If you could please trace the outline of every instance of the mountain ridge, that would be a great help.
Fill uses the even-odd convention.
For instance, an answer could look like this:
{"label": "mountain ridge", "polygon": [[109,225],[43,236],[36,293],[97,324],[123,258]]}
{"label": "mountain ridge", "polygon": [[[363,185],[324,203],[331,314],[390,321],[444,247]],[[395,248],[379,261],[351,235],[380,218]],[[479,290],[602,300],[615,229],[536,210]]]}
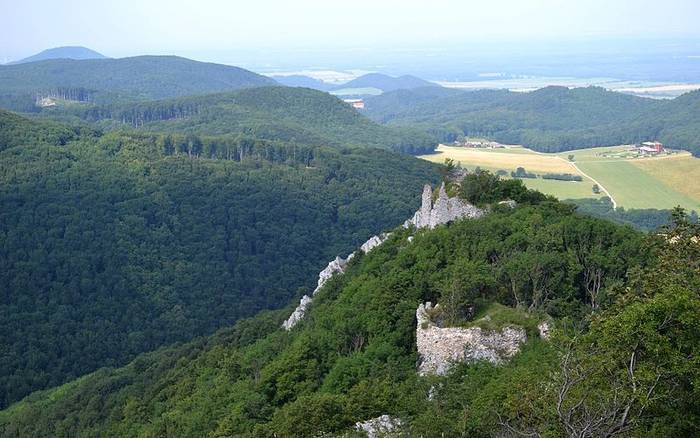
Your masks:
{"label": "mountain ridge", "polygon": [[19,60],[10,62],[4,65],[14,65],[45,60],[56,59],[71,59],[75,60],[96,59],[109,59],[100,53],[86,47],[80,46],[61,46],[44,50],[38,53]]}

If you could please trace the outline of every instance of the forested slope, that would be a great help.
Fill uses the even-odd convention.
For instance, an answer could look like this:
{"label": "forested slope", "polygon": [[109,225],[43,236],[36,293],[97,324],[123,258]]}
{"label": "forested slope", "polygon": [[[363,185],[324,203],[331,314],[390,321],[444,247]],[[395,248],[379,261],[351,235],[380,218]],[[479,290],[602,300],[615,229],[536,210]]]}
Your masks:
{"label": "forested slope", "polygon": [[691,92],[671,100],[656,100],[617,93],[594,87],[570,89],[563,87],[548,87],[529,93],[520,93],[494,90],[468,91],[433,89],[401,90],[366,99],[366,114],[374,120],[392,125],[418,126],[438,136],[443,141],[452,141],[460,135],[489,137],[504,143],[520,144],[542,152],[555,152],[595,146],[627,144],[650,140],[659,140],[673,148],[686,149],[700,156],[700,91]]}
{"label": "forested slope", "polygon": [[290,141],[309,145],[338,147],[343,146],[375,147],[416,154],[432,152],[437,143],[434,137],[413,128],[397,129],[380,125],[370,120],[339,99],[324,92],[303,88],[281,87],[257,87],[233,92],[130,104],[102,106],[91,106],[54,112],[55,116],[72,114],[106,129],[121,129],[129,127],[150,131],[188,133],[202,135],[244,135],[262,139]]}
{"label": "forested slope", "polygon": [[236,67],[218,64],[199,62],[175,56],[141,56],[132,58],[75,60],[69,59],[56,59],[13,65],[0,65],[0,107],[20,111],[37,111],[35,104],[36,96],[80,96],[72,98],[97,103],[107,103],[117,101],[134,101],[227,91],[247,87],[275,85],[275,81],[267,77]]}
{"label": "forested slope", "polygon": [[[401,222],[418,204],[415,194],[425,182],[438,178],[436,166],[376,149],[332,149],[239,137],[193,137],[140,134],[81,132],[52,123],[33,121],[2,111],[0,119],[2,146],[0,154],[0,331],[0,406],[15,401],[32,391],[56,385],[101,367],[121,365],[138,353],[208,333],[262,309],[280,307],[298,294],[297,288],[313,286],[315,273],[336,253],[349,250],[372,234]],[[200,150],[216,150],[205,159]]]}
{"label": "forested slope", "polygon": [[[519,181],[502,183],[485,174],[468,177],[460,192],[474,203],[494,203],[506,196],[519,200],[517,209],[497,207],[483,219],[466,220],[409,236],[413,230],[396,230],[391,239],[368,254],[353,259],[344,275],[335,276],[316,296],[309,315],[289,333],[278,327],[289,312],[264,313],[206,339],[142,356],[124,368],[103,370],[51,391],[36,394],[0,414],[0,430],[6,436],[255,436],[259,437],[336,435],[351,431],[355,422],[387,414],[401,419],[403,432],[410,436],[574,435],[588,430],[591,436],[635,435],[690,436],[698,434],[698,369],[700,249],[697,243],[700,232],[679,214],[664,238],[648,237],[605,221],[577,216],[570,207],[523,190]],[[499,366],[482,363],[456,366],[446,377],[419,377],[416,371],[415,307],[426,301],[438,302],[450,310],[476,306],[475,319],[491,311],[489,325],[516,324],[526,327],[529,340],[512,362]],[[536,322],[549,318],[556,328],[548,341],[537,338]],[[591,273],[603,272],[599,286],[589,283]],[[468,317],[461,324],[475,323]]]}

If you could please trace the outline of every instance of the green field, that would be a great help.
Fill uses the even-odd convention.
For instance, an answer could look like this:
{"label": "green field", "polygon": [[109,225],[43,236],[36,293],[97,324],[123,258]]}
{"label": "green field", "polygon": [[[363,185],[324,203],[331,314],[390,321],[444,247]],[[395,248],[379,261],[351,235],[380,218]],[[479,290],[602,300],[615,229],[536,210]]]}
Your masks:
{"label": "green field", "polygon": [[619,205],[628,208],[672,208],[679,205],[692,210],[700,210],[700,202],[684,195],[638,167],[626,161],[591,161],[593,162],[578,163],[579,168],[603,184],[611,193]]}
{"label": "green field", "polygon": [[[560,199],[572,199],[591,198],[605,195],[593,195],[592,188],[595,180],[610,193],[618,206],[629,208],[670,208],[680,205],[687,209],[700,211],[700,160],[683,151],[672,151],[659,157],[639,157],[626,146],[590,148],[554,154],[539,153],[517,146],[501,149],[476,149],[441,145],[435,154],[419,157],[431,161],[441,163],[447,158],[453,159],[463,167],[470,169],[477,167],[491,171],[504,170],[510,172],[521,166],[527,170],[540,175],[553,172],[579,174],[585,179],[581,182],[575,182],[538,179],[522,179],[526,186],[554,196]],[[568,155],[574,155],[574,163],[569,163]]]}

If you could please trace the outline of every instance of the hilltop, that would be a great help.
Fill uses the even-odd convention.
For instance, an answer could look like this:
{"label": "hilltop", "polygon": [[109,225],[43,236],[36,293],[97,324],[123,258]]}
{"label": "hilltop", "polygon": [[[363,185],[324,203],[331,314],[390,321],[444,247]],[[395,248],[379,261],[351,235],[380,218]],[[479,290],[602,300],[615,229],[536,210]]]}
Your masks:
{"label": "hilltop", "polygon": [[395,77],[379,73],[369,73],[335,87],[336,90],[343,89],[366,88],[375,88],[384,92],[388,92],[403,89],[412,89],[424,87],[439,87],[439,85],[422,79],[415,76],[406,75]]}
{"label": "hilltop", "polygon": [[[320,287],[302,320],[288,331],[280,326],[293,309],[262,313],[208,338],[141,356],[125,367],[101,370],[55,389],[36,394],[0,413],[0,430],[6,436],[232,436],[253,437],[298,436],[365,436],[356,430],[373,430],[380,426],[411,436],[574,435],[614,435],[621,431],[636,435],[692,436],[698,433],[697,394],[692,383],[698,379],[697,315],[700,311],[697,237],[700,232],[677,215],[671,242],[646,236],[605,221],[577,216],[571,208],[524,189],[518,181],[500,181],[485,173],[468,176],[463,184],[447,189],[491,211],[488,215],[430,229],[396,228],[382,243],[359,252],[338,273],[318,278]],[[438,355],[449,357],[445,342],[462,337],[470,348],[447,369],[435,373],[425,340]],[[493,340],[517,332],[517,346],[508,352],[498,350],[507,345]],[[517,203],[498,204],[504,197]]]}
{"label": "hilltop", "polygon": [[71,59],[75,60],[98,59],[106,59],[107,57],[95,51],[85,47],[79,46],[62,46],[64,47],[59,47],[48,49],[34,55],[24,58],[20,60],[8,63],[8,65],[28,63],[32,62],[56,59]]}
{"label": "hilltop", "polygon": [[116,129],[131,127],[147,131],[188,133],[200,135],[246,135],[261,139],[289,141],[312,146],[327,146],[337,148],[345,146],[373,147],[415,154],[431,152],[438,142],[427,134],[411,128],[397,129],[380,125],[370,120],[339,99],[324,92],[304,88],[282,87],[259,87],[245,89],[233,92],[131,104],[69,108],[65,113],[74,114],[103,128]]}
{"label": "hilltop", "polygon": [[15,65],[0,66],[0,106],[8,109],[26,111],[37,111],[36,102],[37,95],[96,103],[130,102],[234,90],[242,88],[275,85],[274,80],[241,68],[218,64],[200,62],[174,56],[140,56],[131,58],[78,60],[64,59],[55,59]]}

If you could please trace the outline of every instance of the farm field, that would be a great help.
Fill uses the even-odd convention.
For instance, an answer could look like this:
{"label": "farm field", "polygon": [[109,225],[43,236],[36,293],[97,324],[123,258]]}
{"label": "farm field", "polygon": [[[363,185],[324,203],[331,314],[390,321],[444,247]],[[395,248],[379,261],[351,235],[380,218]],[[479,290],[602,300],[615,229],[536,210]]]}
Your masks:
{"label": "farm field", "polygon": [[[446,158],[451,158],[464,167],[471,169],[478,167],[492,171],[504,170],[509,172],[523,166],[527,171],[539,174],[550,173],[568,173],[582,175],[583,182],[575,182],[526,178],[522,181],[529,187],[563,199],[577,199],[599,197],[591,192],[595,180],[610,193],[618,206],[629,208],[670,208],[680,205],[689,210],[700,211],[700,160],[683,151],[657,157],[633,157],[624,146],[582,149],[554,154],[540,153],[516,146],[505,149],[477,149],[440,145],[436,153],[419,157],[434,162],[443,163]],[[568,155],[574,155],[574,164],[568,161]]]}
{"label": "farm field", "polygon": [[696,200],[700,200],[700,170],[699,159],[688,154],[661,160],[641,160],[632,162],[632,164],[688,197]]}
{"label": "farm field", "polygon": [[578,173],[572,165],[554,154],[538,154],[525,148],[519,147],[504,149],[477,149],[440,145],[435,154],[426,155],[419,157],[437,163],[444,163],[445,158],[451,158],[464,167],[473,167],[478,166],[482,168],[495,169],[514,170],[518,167],[523,167],[529,171],[541,173]]}
{"label": "farm field", "polygon": [[[619,205],[628,208],[652,208],[667,209],[680,205],[688,209],[700,211],[700,201],[692,199],[668,185],[629,161],[595,161],[578,163],[579,168],[603,184],[613,196]],[[695,159],[697,162],[696,166],[700,167],[700,160]],[[661,159],[647,161],[666,161]]]}

